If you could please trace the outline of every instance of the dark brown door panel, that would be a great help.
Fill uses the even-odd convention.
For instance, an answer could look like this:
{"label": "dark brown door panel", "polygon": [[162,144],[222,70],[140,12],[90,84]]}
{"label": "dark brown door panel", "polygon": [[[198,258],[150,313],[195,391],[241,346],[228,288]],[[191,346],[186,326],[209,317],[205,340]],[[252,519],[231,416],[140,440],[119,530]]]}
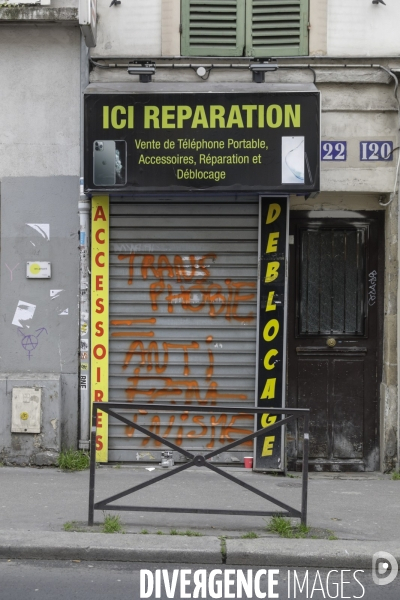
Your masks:
{"label": "dark brown door panel", "polygon": [[[334,471],[355,471],[374,470],[378,468],[378,397],[382,359],[383,276],[384,255],[383,215],[379,213],[363,212],[349,218],[343,210],[343,218],[309,218],[307,213],[292,211],[290,233],[294,242],[290,246],[288,336],[288,370],[287,403],[290,407],[310,407],[310,468],[315,470]],[[288,467],[300,469],[302,460],[301,431],[287,427]],[[373,271],[378,293],[372,300],[368,293],[368,283]]]}

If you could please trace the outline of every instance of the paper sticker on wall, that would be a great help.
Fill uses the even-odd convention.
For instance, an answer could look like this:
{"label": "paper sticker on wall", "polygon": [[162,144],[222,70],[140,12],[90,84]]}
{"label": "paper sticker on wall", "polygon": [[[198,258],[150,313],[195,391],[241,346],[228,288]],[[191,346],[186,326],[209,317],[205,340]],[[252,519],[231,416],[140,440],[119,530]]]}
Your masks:
{"label": "paper sticker on wall", "polygon": [[36,231],[45,239],[50,240],[50,225],[48,224],[27,223],[26,223],[26,225],[32,228]]}
{"label": "paper sticker on wall", "polygon": [[36,305],[28,303],[23,301],[19,301],[13,319],[12,324],[22,328],[25,324],[29,329],[29,325],[26,324],[26,322],[32,319],[34,315],[36,309]]}
{"label": "paper sticker on wall", "polygon": [[84,374],[80,375],[80,388],[83,389],[87,389],[87,374]]}
{"label": "paper sticker on wall", "polygon": [[87,339],[81,339],[80,343],[80,347],[81,351],[87,351],[89,350],[89,346],[88,341]]}
{"label": "paper sticker on wall", "polygon": [[67,307],[66,309],[58,313],[60,317],[61,316],[64,316],[69,314],[69,310]]}
{"label": "paper sticker on wall", "polygon": [[59,290],[50,290],[50,298],[53,299],[58,298],[61,292],[65,290],[62,289],[57,289]]}
{"label": "paper sticker on wall", "polygon": [[88,323],[89,313],[85,312],[82,312],[81,315],[81,334],[85,335],[88,331]]}

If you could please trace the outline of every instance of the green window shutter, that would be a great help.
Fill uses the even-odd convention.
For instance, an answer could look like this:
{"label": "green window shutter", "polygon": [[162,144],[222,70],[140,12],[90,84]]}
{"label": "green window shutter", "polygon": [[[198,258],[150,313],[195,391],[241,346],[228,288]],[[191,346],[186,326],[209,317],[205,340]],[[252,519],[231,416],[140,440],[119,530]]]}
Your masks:
{"label": "green window shutter", "polygon": [[182,0],[181,8],[182,22],[181,53],[187,56],[242,56],[244,52],[245,30],[245,0]]}
{"label": "green window shutter", "polygon": [[246,55],[258,57],[308,55],[308,0],[247,0],[246,11]]}

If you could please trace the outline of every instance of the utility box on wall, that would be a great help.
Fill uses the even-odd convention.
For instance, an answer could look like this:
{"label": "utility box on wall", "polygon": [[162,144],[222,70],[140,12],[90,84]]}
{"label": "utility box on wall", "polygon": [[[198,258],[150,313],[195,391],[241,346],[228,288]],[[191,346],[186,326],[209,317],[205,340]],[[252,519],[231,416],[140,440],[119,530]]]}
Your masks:
{"label": "utility box on wall", "polygon": [[12,392],[12,413],[11,432],[16,433],[40,433],[41,427],[41,389],[30,387],[13,387]]}

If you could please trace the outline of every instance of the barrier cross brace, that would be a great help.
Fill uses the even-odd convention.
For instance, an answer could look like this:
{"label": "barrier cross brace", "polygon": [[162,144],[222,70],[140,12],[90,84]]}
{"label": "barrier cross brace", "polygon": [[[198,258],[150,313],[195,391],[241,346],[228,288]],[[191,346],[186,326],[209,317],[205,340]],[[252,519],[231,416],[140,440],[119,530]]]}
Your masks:
{"label": "barrier cross brace", "polygon": [[[308,468],[309,440],[309,409],[268,408],[268,414],[280,416],[281,420],[261,428],[250,434],[205,454],[194,454],[121,415],[116,412],[127,408],[136,410],[176,412],[201,412],[243,414],[262,414],[266,413],[266,408],[242,408],[226,406],[222,408],[206,406],[201,407],[171,404],[154,405],[140,404],[129,405],[119,402],[93,402],[90,453],[89,510],[88,522],[89,526],[94,524],[94,510],[107,510],[153,512],[166,512],[256,516],[270,516],[277,515],[277,511],[251,510],[231,510],[223,509],[146,506],[135,506],[116,504],[110,504],[121,498],[182,472],[191,467],[205,467],[266,500],[285,510],[285,513],[279,512],[282,516],[299,517],[304,526],[307,522]],[[273,430],[299,418],[303,418],[303,450],[302,491],[301,510],[296,509],[247,483],[209,462],[212,457],[272,431]],[[185,456],[189,461],[149,480],[94,503],[95,487],[96,447],[96,432],[97,414],[99,410],[148,436]]]}

